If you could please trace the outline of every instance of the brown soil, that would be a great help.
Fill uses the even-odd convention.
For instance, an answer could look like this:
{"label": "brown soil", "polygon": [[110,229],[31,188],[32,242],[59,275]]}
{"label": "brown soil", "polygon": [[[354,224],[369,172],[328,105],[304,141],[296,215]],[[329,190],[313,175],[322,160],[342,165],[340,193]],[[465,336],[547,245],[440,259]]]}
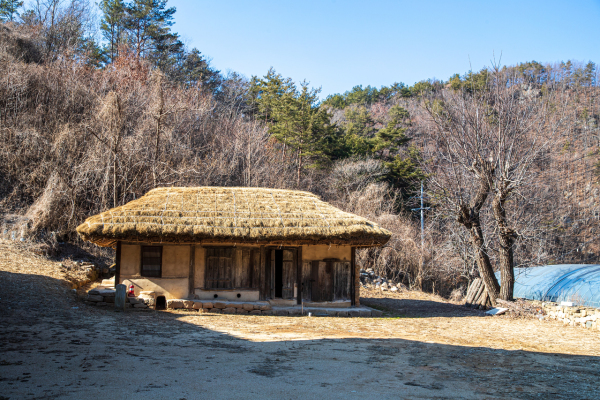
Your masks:
{"label": "brown soil", "polygon": [[489,399],[600,399],[600,332],[563,326],[555,322],[499,317],[485,317],[482,312],[449,303],[439,297],[417,292],[385,293],[365,290],[361,302],[384,311],[384,318],[328,318],[209,315],[186,312],[131,311],[124,313],[87,306],[73,294],[54,263],[0,240],[0,399],[85,398],[103,399],[292,398]]}

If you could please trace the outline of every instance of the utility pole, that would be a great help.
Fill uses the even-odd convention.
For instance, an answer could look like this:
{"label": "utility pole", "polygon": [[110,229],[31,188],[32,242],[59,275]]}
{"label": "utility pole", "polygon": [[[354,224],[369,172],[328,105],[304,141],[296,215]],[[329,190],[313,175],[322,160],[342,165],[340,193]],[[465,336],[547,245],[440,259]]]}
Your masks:
{"label": "utility pole", "polygon": [[423,195],[423,182],[421,182],[420,195],[420,208],[415,208],[411,210],[414,211],[420,211],[421,231],[421,250],[425,249],[424,248],[424,211],[430,209],[430,207],[423,207],[424,196]]}

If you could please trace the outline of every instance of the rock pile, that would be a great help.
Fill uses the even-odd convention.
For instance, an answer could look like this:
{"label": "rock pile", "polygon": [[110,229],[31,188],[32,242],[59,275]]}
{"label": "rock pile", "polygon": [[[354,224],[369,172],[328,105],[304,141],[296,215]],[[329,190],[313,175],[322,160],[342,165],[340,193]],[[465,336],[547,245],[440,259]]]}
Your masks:
{"label": "rock pile", "polygon": [[65,275],[65,279],[69,281],[73,289],[77,289],[89,283],[97,280],[101,277],[106,277],[114,275],[114,267],[109,268],[107,267],[101,267],[91,262],[77,261],[72,262],[70,261],[66,261],[59,264],[60,271]]}
{"label": "rock pile", "polygon": [[373,269],[371,268],[365,270],[361,268],[360,275],[361,288],[374,289],[384,291],[388,291],[395,292],[409,289],[403,284],[390,281],[380,276],[376,275]]}
{"label": "rock pile", "polygon": [[571,305],[562,305],[552,302],[542,303],[542,307],[546,314],[548,319],[557,320],[563,322],[564,325],[575,326],[579,326],[584,328],[600,330],[600,308],[586,307]]}

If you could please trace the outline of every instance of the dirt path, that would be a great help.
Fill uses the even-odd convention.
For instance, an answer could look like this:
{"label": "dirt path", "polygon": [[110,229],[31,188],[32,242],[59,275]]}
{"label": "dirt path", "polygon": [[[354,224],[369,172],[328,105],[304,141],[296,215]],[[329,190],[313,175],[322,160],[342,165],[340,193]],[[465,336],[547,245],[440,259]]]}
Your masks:
{"label": "dirt path", "polygon": [[368,398],[399,399],[600,399],[600,333],[536,320],[517,320],[501,317],[482,317],[481,313],[447,303],[436,297],[417,293],[383,296],[377,292],[367,293],[363,301],[386,311],[387,318],[367,319],[245,316],[235,315],[201,315],[190,312],[164,312],[142,311],[123,313],[89,307],[77,301],[59,277],[54,276],[51,263],[0,244],[0,399],[48,399],[61,398],[117,399],[276,398],[363,399]]}

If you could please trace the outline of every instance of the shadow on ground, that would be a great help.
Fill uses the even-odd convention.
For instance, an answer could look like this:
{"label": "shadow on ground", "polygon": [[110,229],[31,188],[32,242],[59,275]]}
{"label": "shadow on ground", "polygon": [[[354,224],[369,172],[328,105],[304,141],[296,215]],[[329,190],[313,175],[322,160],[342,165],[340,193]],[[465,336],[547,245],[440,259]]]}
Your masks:
{"label": "shadow on ground", "polygon": [[486,316],[483,311],[452,304],[427,300],[413,299],[399,299],[380,297],[370,297],[365,299],[361,298],[361,304],[384,311],[387,316],[414,318],[451,317],[469,317]]}
{"label": "shadow on ground", "polygon": [[[37,303],[10,301],[10,309],[2,296],[0,302],[0,391],[4,399],[68,398],[121,399],[272,398],[377,399],[516,399],[600,399],[600,357],[503,350],[481,347],[466,347],[401,339],[303,339],[303,334],[335,319],[313,318],[305,332],[295,332],[294,341],[281,336],[259,343],[235,334],[246,323],[284,326],[293,323],[294,318],[209,315],[198,317],[199,324],[182,321],[183,314],[149,311],[121,313],[106,309],[101,310],[79,303],[73,306],[67,301],[54,308],[40,297]],[[4,289],[26,278],[0,273],[0,287]],[[202,327],[202,321],[226,325],[228,333]],[[60,287],[61,281],[46,278],[45,287]],[[366,329],[371,322],[384,323],[385,319],[364,319]],[[47,300],[52,300],[52,292],[44,292]]]}

